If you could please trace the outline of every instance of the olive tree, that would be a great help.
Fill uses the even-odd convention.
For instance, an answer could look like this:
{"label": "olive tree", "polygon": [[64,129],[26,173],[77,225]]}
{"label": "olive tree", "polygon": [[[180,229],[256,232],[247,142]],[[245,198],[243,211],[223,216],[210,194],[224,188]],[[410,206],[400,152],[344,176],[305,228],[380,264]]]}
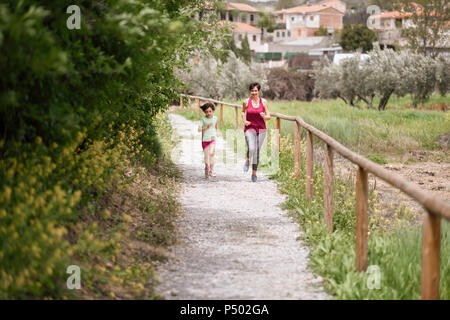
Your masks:
{"label": "olive tree", "polygon": [[391,49],[382,50],[377,46],[369,53],[369,59],[361,60],[360,55],[356,53],[353,57],[343,60],[338,66],[325,60],[315,64],[316,78],[316,93],[323,98],[340,98],[350,105],[357,106],[359,101],[364,101],[371,109],[375,96],[379,97],[378,110],[385,110],[390,97],[394,94],[398,96],[411,95],[415,106],[428,100],[437,88],[443,96],[449,90],[449,63],[444,59],[437,59],[407,50],[396,52]]}
{"label": "olive tree", "polygon": [[217,61],[212,56],[203,56],[193,61],[191,65],[190,72],[178,72],[179,79],[185,83],[189,90],[193,92],[197,95],[213,98],[226,98],[236,100],[248,95],[248,87],[251,82],[259,82],[264,88],[267,83],[267,77],[266,72],[261,64],[255,63],[247,64],[236,56],[233,52],[230,52],[226,62]]}

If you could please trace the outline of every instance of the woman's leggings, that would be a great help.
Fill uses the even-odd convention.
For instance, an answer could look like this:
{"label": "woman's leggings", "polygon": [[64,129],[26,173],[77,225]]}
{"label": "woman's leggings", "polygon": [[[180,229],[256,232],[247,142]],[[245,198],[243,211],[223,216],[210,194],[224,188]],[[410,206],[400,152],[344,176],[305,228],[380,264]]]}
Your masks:
{"label": "woman's leggings", "polygon": [[253,130],[248,130],[246,131],[245,132],[245,138],[247,146],[247,159],[252,158],[252,169],[257,171],[257,167],[259,162],[259,153],[262,145],[266,136],[266,132],[265,131],[258,133],[257,133]]}

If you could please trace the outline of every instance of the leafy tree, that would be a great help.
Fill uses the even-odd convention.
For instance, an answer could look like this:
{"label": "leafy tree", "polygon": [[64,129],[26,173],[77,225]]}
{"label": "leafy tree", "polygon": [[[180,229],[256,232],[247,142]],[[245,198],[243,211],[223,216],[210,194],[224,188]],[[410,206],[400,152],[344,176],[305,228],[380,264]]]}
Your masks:
{"label": "leafy tree", "polygon": [[273,32],[273,31],[276,25],[275,21],[271,13],[269,12],[264,12],[260,17],[259,22],[258,20],[258,25],[261,29],[261,38],[263,42],[264,40],[264,29],[266,29],[268,33]]}
{"label": "leafy tree", "polygon": [[245,63],[250,63],[251,59],[251,52],[247,34],[246,34],[244,38],[241,43],[241,48],[240,52],[241,52],[240,56]]}
{"label": "leafy tree", "polygon": [[227,98],[235,100],[248,96],[248,85],[252,82],[258,81],[264,87],[266,87],[267,81],[266,73],[263,67],[257,63],[251,63],[247,64],[240,59],[231,51],[226,62],[217,61],[211,56],[202,56],[197,64],[192,63],[189,74],[181,70],[177,72],[179,79],[186,83],[188,91],[195,93],[197,95],[219,99]]}
{"label": "leafy tree", "polygon": [[[142,138],[144,145],[152,144],[151,119],[158,111],[164,109],[175,96],[175,88],[179,85],[172,71],[173,66],[183,66],[194,48],[199,47],[214,50],[216,41],[215,35],[218,28],[208,20],[198,21],[191,18],[201,1],[188,0],[174,1],[115,0],[104,2],[87,0],[78,2],[82,15],[80,30],[69,30],[66,26],[66,8],[73,3],[68,0],[53,2],[42,0],[28,0],[18,1],[9,0],[0,5],[0,68],[5,76],[0,78],[0,125],[1,139],[7,144],[14,141],[29,142],[40,136],[47,143],[56,142],[61,145],[69,143],[81,128],[86,127],[91,137],[101,134],[103,127],[96,118],[106,125],[118,111],[122,122],[135,116],[148,131]],[[147,114],[143,118],[141,112]]]}
{"label": "leafy tree", "polygon": [[446,94],[449,88],[449,77],[447,72],[449,64],[445,59],[436,60],[426,56],[406,50],[396,52],[391,49],[382,50],[377,46],[374,50],[368,53],[370,58],[362,61],[359,54],[344,60],[338,65],[330,63],[327,59],[315,64],[316,76],[315,89],[321,98],[339,98],[353,106],[357,106],[359,101],[364,101],[368,108],[372,108],[373,99],[379,95],[378,110],[385,110],[390,97],[394,94],[401,96],[408,94],[412,96],[414,106],[427,101],[437,87],[442,95]]}
{"label": "leafy tree", "polygon": [[314,34],[317,36],[328,36],[328,32],[327,28],[326,28],[322,26],[320,26],[319,30],[317,30]]}
{"label": "leafy tree", "polygon": [[450,89],[450,61],[446,59],[443,57],[439,57],[437,66],[436,73],[437,86],[439,91],[442,96],[445,96]]}
{"label": "leafy tree", "polygon": [[344,28],[342,29],[341,36],[339,43],[345,51],[354,51],[360,49],[364,52],[370,51],[373,47],[373,43],[377,40],[376,34],[365,25],[344,25]]}

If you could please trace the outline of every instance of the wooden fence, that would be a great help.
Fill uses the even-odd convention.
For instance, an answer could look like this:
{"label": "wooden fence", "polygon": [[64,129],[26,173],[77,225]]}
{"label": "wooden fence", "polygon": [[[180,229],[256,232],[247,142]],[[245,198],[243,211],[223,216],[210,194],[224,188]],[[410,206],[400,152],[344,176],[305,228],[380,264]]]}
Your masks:
{"label": "wooden fence", "polygon": [[[271,112],[270,116],[275,118],[277,128],[281,134],[281,120],[292,121],[296,122],[294,142],[294,168],[296,177],[300,176],[300,132],[302,128],[306,131],[306,199],[311,200],[313,196],[313,156],[314,152],[313,139],[314,135],[326,144],[324,171],[324,222],[332,233],[333,229],[333,154],[336,152],[358,166],[356,173],[356,271],[366,271],[367,267],[368,243],[368,172],[380,178],[413,198],[425,208],[427,214],[423,224],[422,259],[421,292],[422,299],[439,299],[440,253],[441,217],[450,222],[450,205],[432,195],[415,184],[352,151],[321,131],[303,121],[300,117],[290,116]],[[200,101],[206,101],[216,103],[220,107],[219,124],[223,124],[223,106],[235,107],[234,128],[238,128],[238,110],[242,105],[233,104],[202,97],[180,94],[180,108],[183,108],[183,97],[187,97],[191,107],[191,99],[194,99],[198,115],[200,115]],[[280,134],[278,134],[278,147],[280,144]]]}

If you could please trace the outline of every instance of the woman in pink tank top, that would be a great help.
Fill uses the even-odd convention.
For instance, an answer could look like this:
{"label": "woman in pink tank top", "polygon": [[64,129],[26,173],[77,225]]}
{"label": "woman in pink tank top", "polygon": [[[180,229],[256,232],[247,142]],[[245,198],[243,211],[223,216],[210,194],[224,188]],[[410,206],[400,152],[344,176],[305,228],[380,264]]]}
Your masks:
{"label": "woman in pink tank top", "polygon": [[259,83],[255,82],[255,83],[250,84],[249,88],[251,97],[243,102],[243,107],[241,115],[244,126],[244,131],[247,147],[247,155],[244,167],[244,172],[248,171],[250,164],[250,159],[252,159],[252,181],[256,182],[257,178],[256,173],[259,160],[259,152],[265,138],[267,132],[265,121],[270,120],[270,113],[268,109],[268,105],[266,100],[260,97],[260,93],[261,87]]}

